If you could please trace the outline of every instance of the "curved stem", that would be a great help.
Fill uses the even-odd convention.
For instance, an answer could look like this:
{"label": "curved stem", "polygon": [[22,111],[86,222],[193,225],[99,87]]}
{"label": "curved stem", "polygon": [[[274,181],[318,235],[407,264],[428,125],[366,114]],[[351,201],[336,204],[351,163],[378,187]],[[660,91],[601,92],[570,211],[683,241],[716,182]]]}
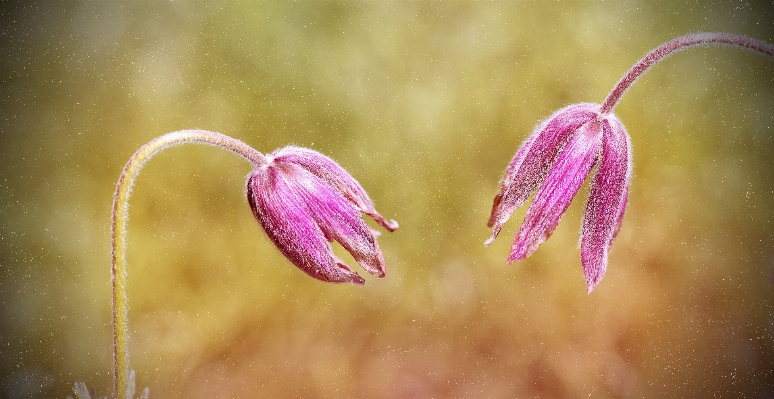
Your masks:
{"label": "curved stem", "polygon": [[774,45],[752,38],[740,35],[718,32],[689,34],[672,40],[656,48],[639,61],[625,74],[608,95],[601,107],[601,114],[606,114],[610,112],[633,82],[651,66],[670,54],[690,47],[708,44],[723,44],[739,46],[760,52],[774,57]]}
{"label": "curved stem", "polygon": [[128,330],[126,282],[126,229],[129,195],[136,176],[144,163],[157,153],[169,147],[187,143],[200,143],[218,146],[236,153],[257,167],[267,164],[264,155],[240,141],[221,134],[202,130],[184,130],[166,134],[152,140],[143,146],[133,155],[124,168],[119,178],[113,200],[111,228],[111,257],[112,305],[114,372],[114,399],[128,399],[129,367],[127,342]]}

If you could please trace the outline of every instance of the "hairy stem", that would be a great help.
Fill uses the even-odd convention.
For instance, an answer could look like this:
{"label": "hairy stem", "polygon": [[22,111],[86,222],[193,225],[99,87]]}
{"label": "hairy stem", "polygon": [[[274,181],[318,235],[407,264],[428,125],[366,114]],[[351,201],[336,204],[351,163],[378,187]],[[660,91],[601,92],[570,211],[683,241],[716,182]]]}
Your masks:
{"label": "hairy stem", "polygon": [[152,140],[143,146],[133,155],[124,168],[119,178],[113,200],[111,234],[112,321],[113,325],[114,385],[114,399],[128,399],[129,366],[127,342],[128,330],[126,284],[127,277],[126,266],[126,228],[128,212],[128,201],[133,183],[143,164],[157,153],[169,147],[187,143],[200,143],[218,146],[240,155],[256,167],[267,164],[264,155],[240,141],[218,133],[200,130],[184,130],[166,134]]}
{"label": "hairy stem", "polygon": [[632,67],[619,81],[604,101],[601,107],[601,114],[610,113],[617,103],[633,82],[651,66],[672,53],[695,46],[710,44],[723,44],[743,47],[769,55],[774,57],[774,45],[752,38],[740,35],[718,32],[696,33],[679,37],[663,44],[649,53]]}

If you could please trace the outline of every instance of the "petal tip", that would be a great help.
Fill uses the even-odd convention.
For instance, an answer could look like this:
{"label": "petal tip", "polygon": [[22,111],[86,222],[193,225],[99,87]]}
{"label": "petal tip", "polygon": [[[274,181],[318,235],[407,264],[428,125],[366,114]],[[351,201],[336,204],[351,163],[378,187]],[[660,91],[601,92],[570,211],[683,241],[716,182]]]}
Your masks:
{"label": "petal tip", "polygon": [[399,226],[398,222],[392,219],[388,221],[377,212],[372,210],[362,209],[360,210],[370,216],[380,225],[388,231],[391,232],[395,231]]}
{"label": "petal tip", "polygon": [[356,275],[351,278],[347,282],[358,285],[365,285],[365,280],[361,277],[359,275],[355,274]]}
{"label": "petal tip", "polygon": [[[330,280],[328,281],[339,283],[347,282],[359,285],[365,285],[365,280],[358,274],[349,268],[349,266],[342,260],[334,255],[331,255],[340,273],[334,280]],[[372,271],[368,270],[369,272],[373,273]]]}
{"label": "petal tip", "polygon": [[591,294],[591,293],[595,288],[597,285],[599,281],[587,281],[587,294]]}
{"label": "petal tip", "polygon": [[501,230],[501,224],[495,224],[493,228],[492,234],[489,239],[485,241],[484,245],[487,246],[491,245],[498,236]]}
{"label": "petal tip", "polygon": [[544,240],[537,243],[537,244],[524,241],[526,239],[520,238],[517,234],[517,239],[512,246],[511,252],[509,256],[509,263],[518,260],[523,260],[530,256]]}
{"label": "petal tip", "polygon": [[508,264],[512,264],[516,261],[524,260],[528,255],[526,257],[522,252],[518,251],[513,251],[509,256],[507,262]]}
{"label": "petal tip", "polygon": [[587,294],[589,294],[593,291],[604,276],[604,270],[584,270],[585,277],[587,288]]}
{"label": "petal tip", "polygon": [[388,231],[392,232],[399,228],[399,224],[396,220],[392,219],[387,223],[386,229],[387,228]]}

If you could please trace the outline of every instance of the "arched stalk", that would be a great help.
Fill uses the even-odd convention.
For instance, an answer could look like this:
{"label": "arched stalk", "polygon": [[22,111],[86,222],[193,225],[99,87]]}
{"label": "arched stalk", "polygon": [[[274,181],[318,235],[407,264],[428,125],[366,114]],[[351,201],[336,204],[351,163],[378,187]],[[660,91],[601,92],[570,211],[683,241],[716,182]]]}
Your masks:
{"label": "arched stalk", "polygon": [[111,228],[111,262],[113,345],[114,365],[114,399],[131,399],[131,393],[128,387],[130,380],[127,340],[128,332],[126,282],[127,281],[126,260],[126,228],[128,212],[128,201],[133,183],[144,163],[157,153],[167,148],[186,143],[202,143],[221,147],[243,157],[257,168],[267,163],[264,155],[240,141],[221,134],[202,130],[183,130],[163,135],[152,140],[140,148],[130,159],[124,168],[119,178],[113,200]]}
{"label": "arched stalk", "polygon": [[674,52],[701,45],[712,44],[722,44],[738,46],[774,56],[774,45],[762,41],[741,35],[719,32],[702,32],[682,36],[665,43],[650,52],[632,67],[619,81],[608,95],[601,106],[601,115],[609,114],[623,95],[636,79],[654,64]]}

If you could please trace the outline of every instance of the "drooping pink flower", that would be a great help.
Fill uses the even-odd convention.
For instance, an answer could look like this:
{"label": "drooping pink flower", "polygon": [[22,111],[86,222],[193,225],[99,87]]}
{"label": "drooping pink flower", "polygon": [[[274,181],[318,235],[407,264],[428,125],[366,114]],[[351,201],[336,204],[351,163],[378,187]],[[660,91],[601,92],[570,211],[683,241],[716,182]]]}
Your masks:
{"label": "drooping pink flower", "polygon": [[508,261],[522,260],[534,252],[541,243],[548,239],[589,173],[596,166],[582,225],[580,242],[582,263],[589,293],[605,274],[609,249],[620,227],[627,201],[628,186],[631,174],[631,149],[629,137],[620,121],[612,114],[601,114],[599,104],[582,103],[561,109],[539,126],[521,147],[507,169],[499,192],[496,196],[488,225],[494,231],[485,244],[491,244],[514,211],[524,203],[537,187],[537,192],[515,237]]}
{"label": "drooping pink flower", "polygon": [[606,272],[608,251],[620,228],[628,198],[628,187],[631,175],[631,147],[629,137],[620,121],[611,113],[623,95],[640,76],[656,63],[672,53],[692,47],[710,44],[732,45],[774,56],[774,45],[750,37],[720,32],[700,32],[682,36],[665,43],[650,52],[633,66],[616,84],[601,105],[587,103],[572,105],[558,111],[538,127],[522,146],[507,168],[500,191],[495,198],[488,225],[494,232],[484,245],[491,244],[514,211],[523,204],[535,189],[540,186],[513,243],[508,262],[524,259],[552,234],[562,216],[588,174],[596,165],[590,193],[583,219],[580,243],[582,264],[589,293],[597,285]]}
{"label": "drooping pink flower", "polygon": [[253,213],[269,237],[279,249],[292,263],[311,276],[323,281],[339,283],[344,281],[363,285],[366,281],[334,255],[329,242],[338,241],[367,272],[384,278],[385,270],[383,256],[376,241],[375,232],[371,231],[359,212],[367,214],[388,231],[394,231],[399,225],[393,220],[387,221],[375,210],[373,204],[359,183],[333,160],[313,150],[290,146],[276,151],[267,156],[267,163],[256,168],[249,176],[247,182],[247,198]]}

